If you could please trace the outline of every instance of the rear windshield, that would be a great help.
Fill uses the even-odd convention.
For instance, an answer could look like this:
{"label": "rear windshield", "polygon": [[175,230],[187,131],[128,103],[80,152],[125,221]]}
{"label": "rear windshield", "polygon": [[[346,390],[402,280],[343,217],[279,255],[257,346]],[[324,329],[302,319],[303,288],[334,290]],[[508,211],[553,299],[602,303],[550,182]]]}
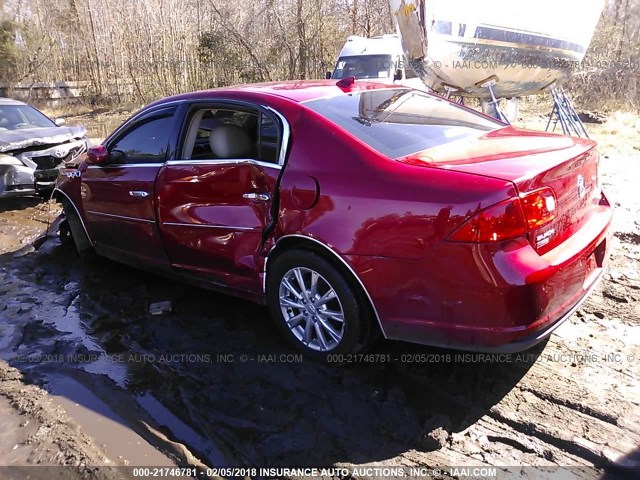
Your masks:
{"label": "rear windshield", "polygon": [[480,137],[483,133],[505,126],[499,122],[475,113],[442,99],[410,89],[380,89],[309,101],[305,105],[351,133],[381,153],[391,158],[400,158],[429,148],[470,137]]}

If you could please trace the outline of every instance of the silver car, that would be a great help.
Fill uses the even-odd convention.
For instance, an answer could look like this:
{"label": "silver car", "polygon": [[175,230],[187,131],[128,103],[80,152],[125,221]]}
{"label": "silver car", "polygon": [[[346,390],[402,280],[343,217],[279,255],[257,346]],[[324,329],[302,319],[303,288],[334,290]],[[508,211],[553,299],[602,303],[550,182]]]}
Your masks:
{"label": "silver car", "polygon": [[71,127],[63,126],[64,120],[53,121],[36,109],[22,102],[6,98],[0,98],[0,198],[22,195],[45,194],[53,189],[60,166],[86,151],[87,147],[86,128],[77,126]]}

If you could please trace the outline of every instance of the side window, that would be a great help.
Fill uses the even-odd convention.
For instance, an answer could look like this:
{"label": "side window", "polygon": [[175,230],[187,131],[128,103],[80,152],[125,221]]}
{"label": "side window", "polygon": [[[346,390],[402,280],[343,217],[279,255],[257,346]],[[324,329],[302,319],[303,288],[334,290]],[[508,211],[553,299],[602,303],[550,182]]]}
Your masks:
{"label": "side window", "polygon": [[277,125],[271,117],[271,116],[261,113],[260,130],[260,140],[259,145],[260,159],[265,162],[272,163],[278,163],[279,139],[279,130]]}
{"label": "side window", "polygon": [[257,110],[244,109],[225,106],[218,108],[208,107],[194,110],[190,116],[188,129],[183,143],[182,158],[186,160],[249,159],[273,163],[277,163],[278,145],[279,134],[277,124],[268,116]]}
{"label": "side window", "polygon": [[165,161],[167,153],[169,140],[173,123],[173,115],[163,115],[165,116],[153,117],[138,124],[128,131],[109,146],[110,158],[110,163],[161,163]]}

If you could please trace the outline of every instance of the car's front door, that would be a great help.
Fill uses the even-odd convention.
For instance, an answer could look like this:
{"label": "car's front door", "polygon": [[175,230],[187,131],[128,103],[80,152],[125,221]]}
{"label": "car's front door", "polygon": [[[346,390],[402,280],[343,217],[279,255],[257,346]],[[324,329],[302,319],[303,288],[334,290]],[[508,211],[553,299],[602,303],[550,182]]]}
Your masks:
{"label": "car's front door", "polygon": [[132,121],[106,142],[109,158],[105,164],[90,165],[83,174],[81,192],[90,234],[98,250],[108,256],[115,256],[124,261],[139,261],[169,268],[169,262],[162,244],[158,228],[155,206],[155,180],[166,160],[175,130],[175,108],[164,108],[145,115]]}
{"label": "car's front door", "polygon": [[165,247],[174,268],[202,275],[226,287],[255,292],[260,286],[260,250],[265,230],[272,223],[277,184],[283,161],[281,154],[282,120],[273,112],[249,105],[222,103],[221,104],[193,105],[186,116],[177,160],[169,161],[159,174],[157,188],[159,224]]}

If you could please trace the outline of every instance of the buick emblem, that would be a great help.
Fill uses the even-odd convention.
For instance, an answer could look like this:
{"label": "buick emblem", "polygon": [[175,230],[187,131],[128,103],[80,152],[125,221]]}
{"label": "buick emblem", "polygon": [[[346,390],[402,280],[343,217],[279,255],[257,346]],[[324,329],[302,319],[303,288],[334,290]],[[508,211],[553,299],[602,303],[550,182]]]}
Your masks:
{"label": "buick emblem", "polygon": [[578,196],[582,199],[586,195],[587,191],[584,178],[583,175],[579,174],[577,178],[577,182]]}

